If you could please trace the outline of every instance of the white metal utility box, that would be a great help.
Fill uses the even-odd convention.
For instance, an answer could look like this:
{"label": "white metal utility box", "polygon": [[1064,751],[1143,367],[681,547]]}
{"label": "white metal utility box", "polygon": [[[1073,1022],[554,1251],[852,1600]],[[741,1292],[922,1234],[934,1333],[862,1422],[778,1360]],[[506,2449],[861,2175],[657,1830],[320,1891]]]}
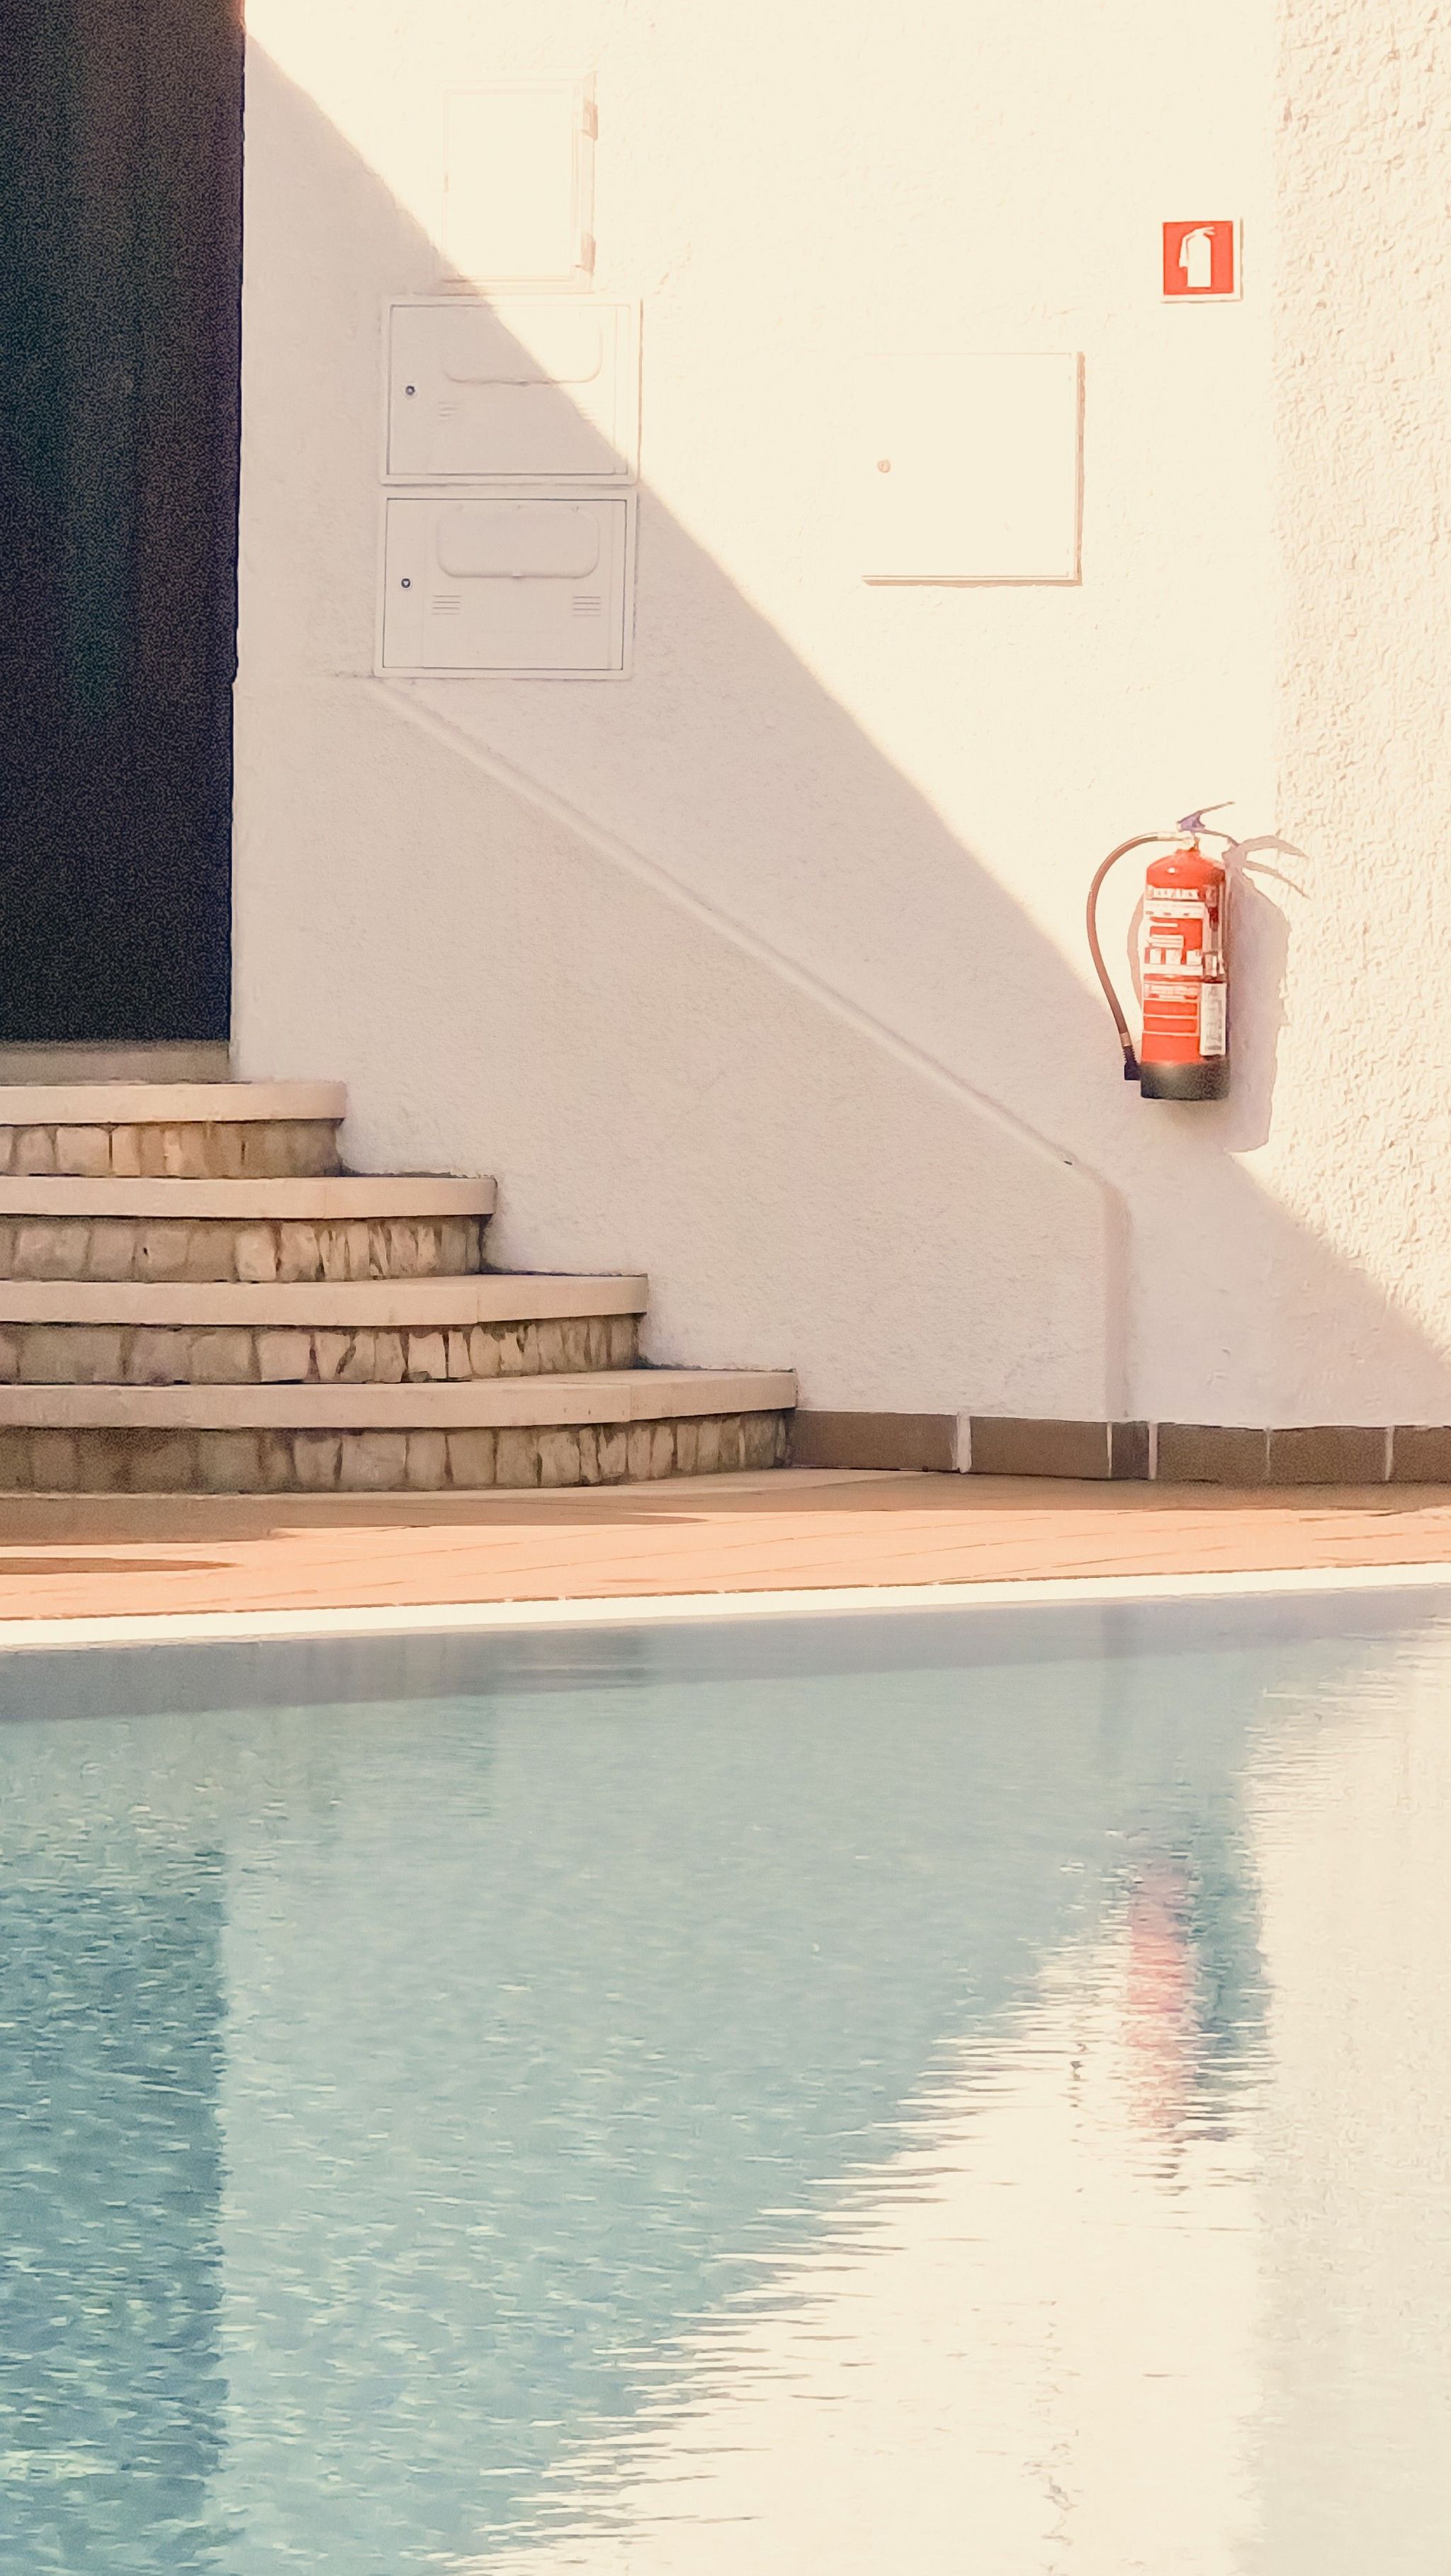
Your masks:
{"label": "white metal utility box", "polygon": [[485,83],[454,91],[447,100],[441,245],[452,273],[475,281],[570,284],[587,278],[593,267],[592,208],[595,116],[592,79],[536,75]]}
{"label": "white metal utility box", "polygon": [[390,495],[386,505],[379,670],[391,674],[498,674],[516,677],[613,677],[627,669],[635,502],[633,493],[561,492],[547,487],[505,493]]}
{"label": "white metal utility box", "polygon": [[638,454],[638,307],[627,304],[571,298],[490,301],[457,297],[399,302],[390,306],[386,474],[390,480],[436,481],[447,477],[627,481],[635,474]]}

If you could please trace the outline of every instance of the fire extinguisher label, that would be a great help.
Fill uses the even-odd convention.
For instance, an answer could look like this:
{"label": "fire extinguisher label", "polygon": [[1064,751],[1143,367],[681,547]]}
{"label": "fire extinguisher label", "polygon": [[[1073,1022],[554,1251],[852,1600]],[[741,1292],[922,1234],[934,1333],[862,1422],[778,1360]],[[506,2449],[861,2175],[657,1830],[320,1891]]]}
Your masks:
{"label": "fire extinguisher label", "polygon": [[1204,982],[1200,987],[1198,1051],[1202,1057],[1220,1057],[1226,1053],[1227,985],[1221,982]]}

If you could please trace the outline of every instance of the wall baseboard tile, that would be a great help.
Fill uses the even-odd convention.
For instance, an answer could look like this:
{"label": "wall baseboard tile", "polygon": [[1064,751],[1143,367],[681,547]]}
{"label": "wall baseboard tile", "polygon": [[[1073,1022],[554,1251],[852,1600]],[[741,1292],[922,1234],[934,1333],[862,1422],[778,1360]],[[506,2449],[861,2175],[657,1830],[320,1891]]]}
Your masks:
{"label": "wall baseboard tile", "polygon": [[791,1462],[799,1466],[951,1472],[958,1466],[957,1434],[958,1416],[951,1414],[797,1410],[792,1417]]}
{"label": "wall baseboard tile", "polygon": [[1114,1430],[1130,1426],[1113,1426],[1106,1422],[969,1416],[966,1425],[966,1455],[959,1451],[961,1466],[968,1472],[990,1475],[1059,1477],[1080,1480],[1108,1480],[1114,1475]]}
{"label": "wall baseboard tile", "polygon": [[1061,1420],[961,1414],[801,1410],[793,1416],[792,1463],[803,1466],[1052,1478],[1076,1481],[1156,1481],[1171,1484],[1205,1483],[1236,1487],[1451,1483],[1451,1426],[1252,1426]]}
{"label": "wall baseboard tile", "polygon": [[1389,1434],[1391,1449],[1390,1481],[1399,1482],[1451,1483],[1451,1427],[1397,1426]]}

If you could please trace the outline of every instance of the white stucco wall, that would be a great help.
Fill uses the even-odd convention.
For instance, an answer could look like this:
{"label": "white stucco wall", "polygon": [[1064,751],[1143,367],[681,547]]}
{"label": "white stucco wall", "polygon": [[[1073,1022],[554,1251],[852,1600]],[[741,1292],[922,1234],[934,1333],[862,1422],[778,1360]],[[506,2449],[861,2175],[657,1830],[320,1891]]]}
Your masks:
{"label": "white stucco wall", "polygon": [[[642,1265],[652,1274],[654,1357],[796,1363],[810,1404],[1258,1422],[1451,1420],[1451,1146],[1442,1096],[1451,1029],[1439,986],[1402,990],[1406,945],[1435,931],[1447,668],[1444,228],[1451,74],[1433,0],[1259,0],[1185,17],[1153,0],[1050,0],[698,9],[688,0],[251,0],[237,860],[237,1053],[244,1073],[336,1072],[350,1083],[352,1159],[494,1170],[502,1192],[492,1257],[535,1267]],[[644,300],[642,489],[635,674],[619,685],[372,678],[383,299],[433,286],[443,92],[470,79],[593,68],[599,101],[597,290]],[[834,494],[848,366],[863,349],[1081,349],[1086,370],[1083,580],[1074,588],[872,589],[859,581]],[[1223,1106],[1150,1106],[1127,1090],[1082,946],[1083,887],[1112,841],[1220,796],[1244,833],[1277,832],[1306,854],[1247,892],[1237,919],[1235,1091]],[[1244,219],[1244,301],[1184,311],[1158,298],[1159,223],[1200,213]]]}

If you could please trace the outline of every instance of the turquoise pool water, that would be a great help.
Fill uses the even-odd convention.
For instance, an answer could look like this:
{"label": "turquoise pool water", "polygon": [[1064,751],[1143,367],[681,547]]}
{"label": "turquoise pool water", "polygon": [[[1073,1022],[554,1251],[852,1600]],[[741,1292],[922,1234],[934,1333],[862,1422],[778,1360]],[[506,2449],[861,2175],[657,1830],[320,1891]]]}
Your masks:
{"label": "turquoise pool water", "polygon": [[0,1673],[0,2558],[18,2576],[405,2576],[819,2576],[1018,2576],[1324,2576],[1445,2569],[1451,2547],[1451,1602],[1398,1600],[904,1616],[411,1645],[11,1659]]}

